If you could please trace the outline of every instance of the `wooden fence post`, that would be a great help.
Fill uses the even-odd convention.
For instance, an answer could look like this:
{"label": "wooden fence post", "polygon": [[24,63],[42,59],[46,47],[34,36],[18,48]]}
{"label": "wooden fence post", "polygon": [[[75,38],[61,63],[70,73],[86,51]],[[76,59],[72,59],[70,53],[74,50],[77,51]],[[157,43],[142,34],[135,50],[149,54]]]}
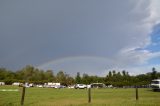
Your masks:
{"label": "wooden fence post", "polygon": [[23,86],[21,99],[21,106],[25,105],[24,104],[25,91],[25,87]]}
{"label": "wooden fence post", "polygon": [[88,103],[91,103],[91,88],[88,88]]}
{"label": "wooden fence post", "polygon": [[139,98],[138,91],[138,87],[136,85],[136,100],[140,99]]}

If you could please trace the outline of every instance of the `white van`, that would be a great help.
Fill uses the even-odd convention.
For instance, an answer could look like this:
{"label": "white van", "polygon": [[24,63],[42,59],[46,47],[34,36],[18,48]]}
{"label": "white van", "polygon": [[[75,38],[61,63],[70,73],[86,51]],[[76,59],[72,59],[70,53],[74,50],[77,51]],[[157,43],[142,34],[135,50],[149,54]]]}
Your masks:
{"label": "white van", "polygon": [[152,80],[151,85],[152,89],[155,91],[156,90],[160,90],[160,79],[154,79],[156,80]]}

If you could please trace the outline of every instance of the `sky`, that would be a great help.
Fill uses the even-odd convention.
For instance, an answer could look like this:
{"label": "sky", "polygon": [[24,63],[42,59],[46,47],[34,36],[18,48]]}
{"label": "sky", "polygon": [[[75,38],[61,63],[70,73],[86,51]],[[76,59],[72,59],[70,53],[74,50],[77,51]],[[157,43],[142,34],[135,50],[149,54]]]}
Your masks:
{"label": "sky", "polygon": [[0,3],[0,67],[4,67],[16,71],[28,65],[32,65],[40,69],[46,70],[50,69],[54,71],[55,73],[61,70],[71,75],[74,75],[78,72],[93,75],[105,76],[110,70],[116,70],[120,71],[125,70],[133,75],[151,72],[153,67],[160,71],[160,6],[160,0],[125,0],[121,1],[115,0],[24,0],[1,0]]}

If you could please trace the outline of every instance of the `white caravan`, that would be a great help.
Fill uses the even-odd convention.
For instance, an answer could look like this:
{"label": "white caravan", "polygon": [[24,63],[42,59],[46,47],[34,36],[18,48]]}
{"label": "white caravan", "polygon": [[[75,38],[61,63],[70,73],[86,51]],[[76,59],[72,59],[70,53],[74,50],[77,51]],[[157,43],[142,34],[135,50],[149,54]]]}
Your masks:
{"label": "white caravan", "polygon": [[154,79],[156,80],[152,80],[151,85],[152,89],[155,91],[156,90],[160,90],[160,79]]}

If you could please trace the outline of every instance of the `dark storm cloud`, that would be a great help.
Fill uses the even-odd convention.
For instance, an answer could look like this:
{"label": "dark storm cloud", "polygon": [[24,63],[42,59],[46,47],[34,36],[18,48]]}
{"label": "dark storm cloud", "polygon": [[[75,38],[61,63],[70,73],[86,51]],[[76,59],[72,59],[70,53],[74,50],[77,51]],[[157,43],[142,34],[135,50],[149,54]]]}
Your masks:
{"label": "dark storm cloud", "polygon": [[[143,22],[146,18],[150,16],[150,10],[146,9],[150,6],[151,1],[143,1],[139,2],[138,0],[134,1],[130,0],[120,1],[114,0],[110,1],[102,0],[101,1],[95,0],[81,0],[77,1],[73,0],[31,0],[23,1],[17,0],[13,1],[12,0],[8,1],[0,1],[0,48],[1,52],[0,57],[0,65],[6,67],[10,68],[17,69],[24,66],[28,64],[37,65],[47,62],[47,61],[66,57],[70,56],[97,56],[114,58],[121,53],[127,49],[132,48],[142,47],[147,45],[149,41],[148,32],[147,30],[151,28],[146,27],[147,25]],[[127,60],[124,59],[126,63]]]}

